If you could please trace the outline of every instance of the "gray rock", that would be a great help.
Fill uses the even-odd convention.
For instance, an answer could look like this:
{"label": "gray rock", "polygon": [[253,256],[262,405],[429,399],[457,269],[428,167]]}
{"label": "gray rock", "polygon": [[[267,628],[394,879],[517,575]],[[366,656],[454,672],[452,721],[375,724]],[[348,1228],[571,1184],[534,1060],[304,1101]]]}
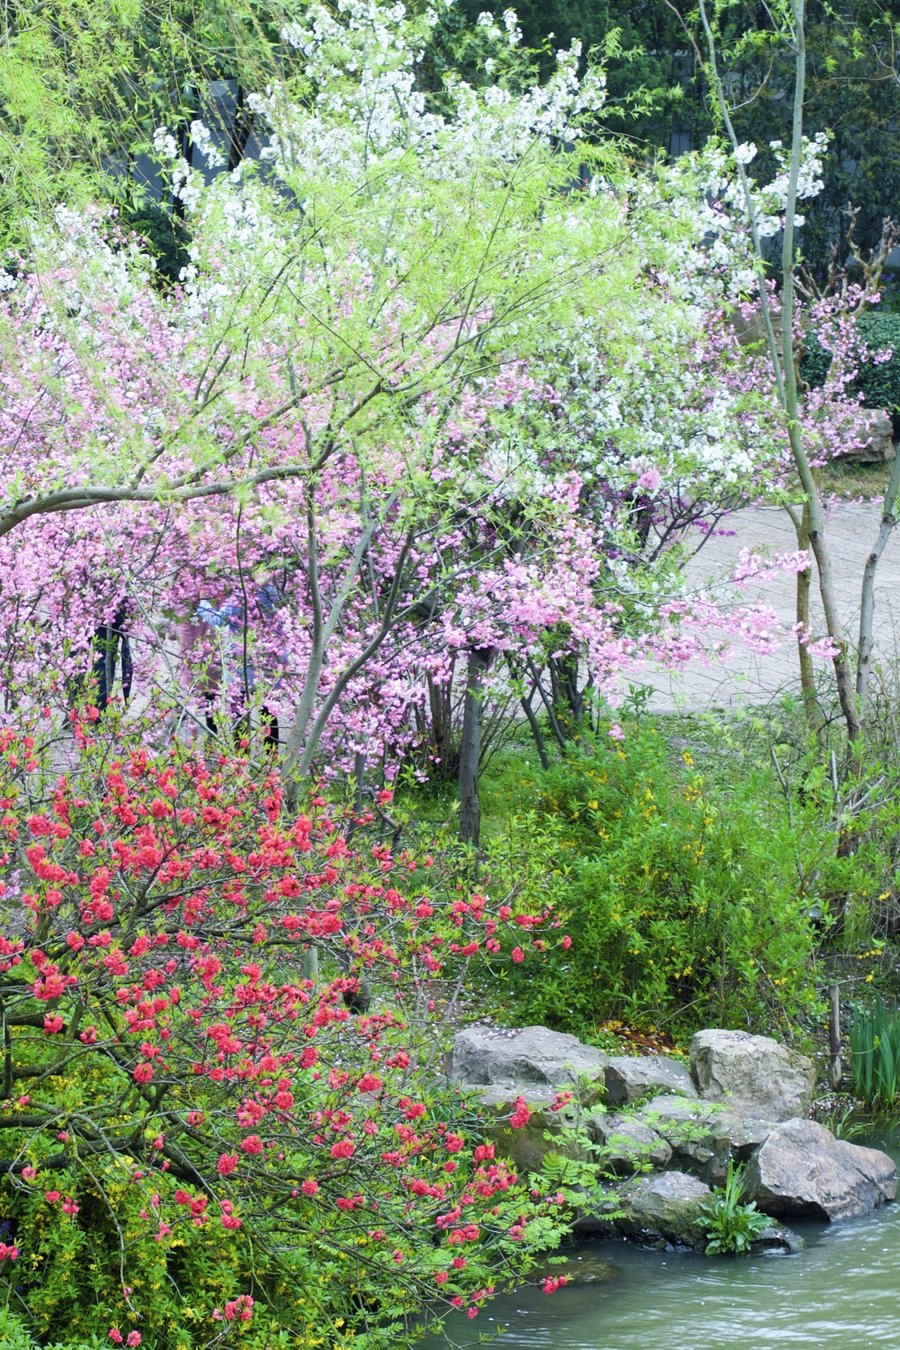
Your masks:
{"label": "gray rock", "polygon": [[722,1105],[704,1100],[665,1093],[654,1096],[643,1104],[636,1115],[669,1138],[669,1132],[680,1137],[693,1128],[703,1128],[726,1117],[727,1109]]}
{"label": "gray rock", "polygon": [[585,1123],[588,1134],[592,1141],[604,1147],[604,1155],[599,1161],[602,1169],[618,1176],[625,1176],[649,1165],[658,1168],[665,1167],[672,1157],[672,1147],[657,1131],[636,1117],[597,1113],[588,1117]]}
{"label": "gray rock", "polygon": [[554,1032],[542,1026],[533,1026],[513,1031],[478,1026],[465,1029],[455,1036],[448,1069],[449,1076],[459,1082],[488,1085],[547,1086],[562,1090],[572,1088],[584,1077],[597,1086],[592,1100],[597,1100],[602,1093],[603,1077],[609,1057],[597,1049],[584,1045],[575,1036]]}
{"label": "gray rock", "polygon": [[[511,1159],[522,1171],[531,1172],[539,1170],[547,1153],[554,1152],[583,1161],[589,1161],[589,1149],[576,1146],[570,1139],[564,1143],[558,1138],[562,1125],[559,1114],[550,1110],[556,1093],[553,1089],[524,1086],[462,1084],[461,1088],[497,1119],[490,1132],[500,1152]],[[513,1129],[505,1122],[514,1110],[519,1096],[524,1100],[531,1114],[526,1126]]]}
{"label": "gray rock", "polygon": [[674,1167],[699,1175],[703,1181],[719,1185],[725,1175],[730,1148],[728,1140],[729,1123],[725,1109],[715,1104],[669,1095],[661,1095],[652,1099],[640,1109],[637,1119],[662,1136],[672,1150],[671,1161]]}
{"label": "gray rock", "polygon": [[764,1230],[752,1244],[752,1251],[779,1251],[789,1254],[795,1254],[805,1249],[806,1243],[802,1237],[783,1225],[772,1225]]}
{"label": "gray rock", "polygon": [[663,1095],[650,1099],[639,1112],[637,1119],[661,1135],[672,1148],[672,1161],[675,1166],[698,1174],[702,1180],[714,1185],[723,1185],[729,1159],[744,1163],[774,1127],[774,1122],[758,1120],[740,1115],[721,1104]]}
{"label": "gray rock", "polygon": [[731,1157],[738,1163],[745,1163],[756,1149],[765,1141],[776,1126],[776,1122],[769,1120],[762,1120],[736,1114],[728,1110],[721,1118],[723,1127],[727,1132]]}
{"label": "gray rock", "polygon": [[679,1060],[659,1055],[647,1056],[617,1056],[610,1059],[605,1071],[606,1103],[611,1107],[630,1104],[649,1093],[670,1092],[694,1098],[697,1094],[688,1067]]}
{"label": "gray rock", "polygon": [[842,424],[841,441],[845,443],[851,438],[857,443],[836,457],[842,461],[864,464],[890,462],[895,456],[891,415],[886,410],[860,408],[852,411]]}
{"label": "gray rock", "polygon": [[866,1214],[896,1195],[897,1175],[893,1160],[883,1152],[838,1140],[822,1125],[806,1119],[793,1119],[776,1126],[750,1159],[745,1172],[745,1187],[748,1198],[754,1199],[761,1210],[776,1217],[813,1218],[838,1221]]}
{"label": "gray rock", "polygon": [[474,1096],[480,1105],[499,1115],[510,1113],[514,1110],[517,1099],[521,1096],[532,1112],[549,1113],[556,1094],[553,1089],[530,1086],[521,1087],[517,1084],[507,1085],[489,1085],[464,1083],[459,1085],[461,1091]]}
{"label": "gray rock", "polygon": [[767,1037],[729,1030],[704,1030],[692,1037],[690,1048],[691,1073],[702,1098],[711,1101],[726,1102],[736,1113],[778,1122],[806,1115],[810,1107],[816,1073],[811,1060]]}
{"label": "gray rock", "polygon": [[703,1220],[703,1206],[710,1196],[710,1188],[695,1177],[678,1171],[669,1171],[633,1180],[621,1188],[618,1198],[624,1217],[616,1221],[616,1229],[627,1236],[643,1239],[663,1239],[670,1243],[704,1247],[706,1242],[706,1229]]}

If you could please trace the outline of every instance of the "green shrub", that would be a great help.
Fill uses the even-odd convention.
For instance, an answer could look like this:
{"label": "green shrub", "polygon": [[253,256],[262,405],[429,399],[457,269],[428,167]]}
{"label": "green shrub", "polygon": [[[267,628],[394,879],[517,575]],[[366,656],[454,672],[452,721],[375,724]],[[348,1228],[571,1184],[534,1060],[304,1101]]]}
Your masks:
{"label": "green shrub", "polygon": [[[0,1308],[0,1347],[4,1350],[40,1350],[21,1320],[7,1309]],[[87,1339],[79,1338],[53,1342],[45,1350],[107,1350],[111,1343],[107,1337],[95,1336]]]}
{"label": "green shrub", "polygon": [[[755,771],[736,765],[721,783],[709,782],[695,767],[690,751],[675,757],[656,728],[639,719],[626,725],[624,739],[585,740],[543,778],[540,802],[542,814],[556,826],[556,854],[545,863],[571,948],[556,945],[544,955],[540,981],[509,973],[507,1010],[521,1023],[535,1021],[589,1035],[610,1018],[638,1026],[687,1031],[703,1024],[766,1028],[780,1023],[787,1032],[815,1007],[815,933],[811,916],[820,877],[832,882],[826,863],[835,839],[825,825],[813,829],[814,806],[793,819],[768,765]],[[528,849],[526,833],[519,827],[519,853]]]}
{"label": "green shrub", "polygon": [[821,344],[814,331],[810,331],[805,334],[803,355],[799,364],[799,372],[801,380],[810,388],[819,388],[825,383],[832,360],[831,352],[827,351]]}
{"label": "green shrub", "polygon": [[155,260],[158,276],[173,286],[179,279],[182,268],[191,262],[189,250],[190,236],[187,228],[182,220],[156,203],[145,203],[123,213],[123,225],[146,241],[146,253]]}
{"label": "green shrub", "polygon": [[884,408],[893,411],[900,410],[900,357],[897,353],[900,349],[900,314],[876,312],[866,314],[859,319],[858,331],[872,352],[892,348],[895,354],[890,361],[884,363],[868,362],[863,366],[857,383],[862,393],[865,406],[873,408]]}

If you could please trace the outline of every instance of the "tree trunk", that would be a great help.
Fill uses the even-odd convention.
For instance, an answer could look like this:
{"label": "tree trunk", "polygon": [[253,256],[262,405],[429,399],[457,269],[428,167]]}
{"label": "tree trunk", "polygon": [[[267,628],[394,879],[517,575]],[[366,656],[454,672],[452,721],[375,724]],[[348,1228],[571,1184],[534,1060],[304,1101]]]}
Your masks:
{"label": "tree trunk", "polygon": [[882,509],[882,517],[878,535],[865,565],[861,593],[860,622],[857,649],[856,695],[860,708],[864,707],[868,691],[874,635],[873,627],[875,598],[874,587],[876,572],[882,554],[896,523],[895,507],[900,486],[900,452],[894,459]]}
{"label": "tree trunk", "polygon": [[829,990],[829,1054],[830,1080],[832,1089],[836,1091],[840,1088],[842,1073],[841,1001],[839,984],[833,984]]}
{"label": "tree trunk", "polygon": [[460,753],[458,785],[460,806],[459,837],[461,842],[478,846],[480,835],[480,802],[478,789],[484,678],[490,662],[491,652],[489,648],[478,648],[469,652],[466,671],[466,687]]}
{"label": "tree trunk", "polygon": [[[812,576],[812,565],[797,573],[796,586],[796,620],[800,627],[798,631],[798,651],[802,699],[807,723],[811,731],[818,739],[824,727],[824,719],[817,697],[813,662],[808,649],[808,642],[810,634],[810,600]],[[791,515],[796,529],[798,550],[810,550],[809,529],[809,508],[807,503],[803,505],[802,519],[798,522],[792,511]]]}
{"label": "tree trunk", "polygon": [[[792,455],[807,502],[809,543],[816,561],[826,628],[835,649],[833,664],[839,701],[845,723],[848,743],[852,747],[861,730],[847,643],[838,612],[832,565],[820,495],[803,441],[799,411],[798,381],[793,346],[793,329],[795,310],[795,222],[803,144],[803,116],[806,71],[805,0],[790,0],[789,17],[792,28],[790,41],[794,56],[794,76],[791,149],[785,207],[783,214],[781,312],[780,341],[776,335],[766,287],[761,281],[758,293],[776,393],[784,415]],[[704,0],[700,0],[699,12],[709,51],[708,69],[725,129],[733,148],[737,149],[739,142],[725,95],[725,86],[718,64],[714,33]],[[739,159],[737,169],[756,255],[762,269],[766,260],[759,232],[758,210],[746,169]]]}

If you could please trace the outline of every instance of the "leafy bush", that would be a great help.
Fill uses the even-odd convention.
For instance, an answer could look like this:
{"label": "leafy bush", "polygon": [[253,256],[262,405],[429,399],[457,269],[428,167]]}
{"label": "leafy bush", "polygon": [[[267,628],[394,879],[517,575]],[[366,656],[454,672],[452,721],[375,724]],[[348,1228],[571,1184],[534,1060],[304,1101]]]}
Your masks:
{"label": "leafy bush", "polygon": [[[22,1319],[9,1312],[8,1309],[0,1308],[0,1346],[5,1350],[39,1350]],[[96,1336],[86,1339],[55,1341],[46,1347],[46,1350],[108,1350],[111,1343],[107,1337]]]}
{"label": "leafy bush", "polygon": [[[788,1032],[815,1007],[815,934],[809,913],[818,897],[817,886],[831,880],[825,861],[834,851],[834,838],[824,821],[816,828],[814,804],[799,816],[786,806],[770,768],[730,770],[722,783],[711,782],[696,770],[690,751],[673,757],[659,731],[644,719],[624,723],[623,739],[586,740],[544,776],[541,803],[545,823],[555,824],[556,846],[546,865],[555,872],[552,890],[567,937],[545,954],[540,982],[512,974],[507,1007],[520,1022],[532,1020],[587,1034],[612,1017],[640,1027],[670,1024],[683,1030],[709,1024],[770,1028],[779,1021]],[[519,850],[525,852],[527,834],[521,832]]]}
{"label": "leafy bush", "polygon": [[[477,1113],[447,1088],[443,1073],[444,1028],[472,965],[514,946],[522,962],[555,939],[549,908],[524,913],[514,892],[497,903],[426,856],[391,850],[375,812],[346,813],[317,795],[300,814],[286,809],[276,773],[236,756],[210,762],[177,746],[157,756],[75,717],[77,752],[63,779],[44,762],[32,735],[0,730],[0,980],[6,1037],[0,1110],[0,1161],[6,1182],[0,1258],[9,1309],[42,1345],[66,1327],[73,1341],[98,1336],[150,1350],[194,1350],[230,1335],[250,1350],[290,1345],[371,1350],[393,1345],[452,1304],[476,1313],[489,1294],[523,1273],[536,1250],[553,1244],[560,1230],[560,1205],[535,1198],[485,1138]],[[323,979],[304,979],[297,969],[314,944]],[[376,991],[371,1010],[361,1004],[362,979]]]}
{"label": "leafy bush", "polygon": [[855,1092],[869,1107],[891,1108],[900,1097],[900,1008],[890,1008],[880,996],[869,1007],[853,1006],[850,1034],[851,1066]]}
{"label": "leafy bush", "polygon": [[[737,782],[759,782],[764,777],[759,768],[771,763],[778,777],[779,811],[790,818],[795,843],[790,864],[818,926],[820,942],[858,954],[876,955],[897,932],[900,910],[900,834],[897,829],[896,799],[900,789],[900,686],[897,671],[880,664],[873,670],[865,723],[858,747],[858,763],[851,768],[842,762],[841,736],[832,734],[839,714],[830,673],[822,668],[816,696],[831,728],[820,741],[810,735],[799,702],[785,700],[778,706],[748,716],[719,733],[736,757],[727,767]],[[761,807],[768,822],[773,806]]]}
{"label": "leafy bush", "polygon": [[[858,377],[850,386],[850,393],[861,393],[863,405],[870,408],[886,409],[892,412],[900,411],[900,357],[894,355],[888,362],[876,362],[864,359],[863,345],[872,353],[892,348],[896,354],[900,349],[900,314],[877,311],[863,314],[858,320],[857,330],[862,342],[859,352],[861,363]],[[814,331],[806,335],[804,356],[800,364],[800,376],[809,387],[821,387],[825,382],[832,360],[831,352],[822,347]]]}
{"label": "leafy bush", "polygon": [[759,1212],[755,1202],[743,1202],[744,1184],[743,1169],[729,1161],[724,1186],[716,1190],[704,1206],[705,1214],[704,1220],[708,1241],[705,1249],[707,1255],[734,1254],[746,1254],[770,1224],[768,1216]]}
{"label": "leafy bush", "polygon": [[872,352],[893,348],[894,354],[888,362],[868,362],[863,365],[858,382],[865,406],[873,408],[885,408],[892,412],[900,410],[900,359],[897,355],[900,350],[900,314],[880,312],[863,314],[858,323],[858,329],[861,337]]}

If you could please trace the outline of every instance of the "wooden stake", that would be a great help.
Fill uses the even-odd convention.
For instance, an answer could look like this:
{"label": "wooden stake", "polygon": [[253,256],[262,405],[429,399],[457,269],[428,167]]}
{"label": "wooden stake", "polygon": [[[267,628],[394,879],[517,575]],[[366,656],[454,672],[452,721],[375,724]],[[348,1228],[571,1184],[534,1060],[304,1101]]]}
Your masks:
{"label": "wooden stake", "polygon": [[842,1046],[840,1016],[841,1008],[840,987],[837,983],[830,987],[829,994],[830,1005],[829,1026],[829,1042],[831,1085],[836,1091],[840,1085],[842,1074]]}

